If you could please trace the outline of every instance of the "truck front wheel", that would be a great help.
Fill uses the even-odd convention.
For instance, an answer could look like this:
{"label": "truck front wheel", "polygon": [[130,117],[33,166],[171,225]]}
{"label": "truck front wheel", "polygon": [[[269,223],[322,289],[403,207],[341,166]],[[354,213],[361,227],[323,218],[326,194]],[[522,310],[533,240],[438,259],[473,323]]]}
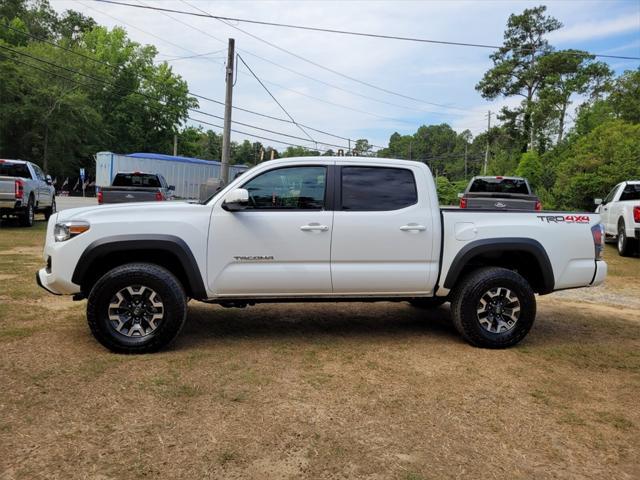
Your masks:
{"label": "truck front wheel", "polygon": [[147,353],[156,351],[168,345],[179,333],[186,319],[186,295],[180,282],[171,272],[160,266],[144,263],[131,263],[114,268],[99,279],[90,291],[87,306],[87,320],[94,337],[107,348],[117,353]]}
{"label": "truck front wheel", "polygon": [[504,268],[490,267],[476,270],[465,276],[454,291],[451,306],[451,313],[454,325],[464,339],[474,346],[486,348],[505,348],[516,344],[524,338],[532,327],[536,314],[536,303],[534,293],[527,280],[515,272]]}

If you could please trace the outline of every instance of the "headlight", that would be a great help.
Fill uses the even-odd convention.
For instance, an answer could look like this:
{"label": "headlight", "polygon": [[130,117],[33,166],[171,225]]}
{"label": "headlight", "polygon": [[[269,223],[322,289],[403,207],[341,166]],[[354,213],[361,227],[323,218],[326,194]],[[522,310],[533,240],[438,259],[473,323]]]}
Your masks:
{"label": "headlight", "polygon": [[62,242],[74,237],[89,230],[90,226],[88,222],[80,221],[69,221],[67,222],[57,223],[54,228],[54,237],[56,242]]}

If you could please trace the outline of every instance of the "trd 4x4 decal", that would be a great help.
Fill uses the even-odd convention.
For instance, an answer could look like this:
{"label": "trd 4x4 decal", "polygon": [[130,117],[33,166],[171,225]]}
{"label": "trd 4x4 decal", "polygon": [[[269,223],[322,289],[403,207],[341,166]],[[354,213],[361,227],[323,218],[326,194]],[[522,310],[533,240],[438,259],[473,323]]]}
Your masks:
{"label": "trd 4x4 decal", "polygon": [[552,223],[578,223],[582,224],[589,223],[590,220],[588,215],[538,215],[537,217],[543,222]]}

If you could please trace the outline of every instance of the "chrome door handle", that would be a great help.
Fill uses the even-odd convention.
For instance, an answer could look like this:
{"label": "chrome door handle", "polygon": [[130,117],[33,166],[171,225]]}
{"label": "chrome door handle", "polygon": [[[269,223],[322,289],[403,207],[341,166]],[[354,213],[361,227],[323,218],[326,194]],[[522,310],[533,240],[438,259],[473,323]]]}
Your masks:
{"label": "chrome door handle", "polygon": [[318,223],[309,223],[311,224],[301,226],[299,230],[306,231],[328,231],[329,227],[325,225],[322,225]]}
{"label": "chrome door handle", "polygon": [[422,225],[414,224],[410,224],[402,226],[400,228],[401,231],[425,231],[426,227]]}

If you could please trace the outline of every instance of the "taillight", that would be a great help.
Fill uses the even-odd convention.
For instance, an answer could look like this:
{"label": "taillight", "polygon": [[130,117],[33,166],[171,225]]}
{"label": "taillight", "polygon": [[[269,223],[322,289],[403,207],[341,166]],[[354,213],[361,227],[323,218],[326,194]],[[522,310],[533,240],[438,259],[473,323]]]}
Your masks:
{"label": "taillight", "polygon": [[595,224],[591,229],[592,234],[594,243],[595,253],[595,259],[598,260],[602,259],[602,253],[604,246],[604,226],[601,224]]}
{"label": "taillight", "polygon": [[459,208],[463,209],[466,208],[467,208],[467,199],[465,198],[460,198]]}
{"label": "taillight", "polygon": [[103,204],[103,193],[102,191],[98,191],[97,194],[97,198],[98,204]]}
{"label": "taillight", "polygon": [[635,206],[633,209],[633,214],[634,222],[639,223],[640,223],[640,206]]}
{"label": "taillight", "polygon": [[24,182],[21,180],[15,180],[15,198],[18,199],[23,199],[24,193]]}
{"label": "taillight", "polygon": [[165,199],[161,191],[157,191],[155,194],[155,200],[158,201],[163,201]]}
{"label": "taillight", "polygon": [[535,210],[537,211],[541,211],[542,209],[542,205],[540,201],[538,201],[540,200],[536,201],[535,206]]}

